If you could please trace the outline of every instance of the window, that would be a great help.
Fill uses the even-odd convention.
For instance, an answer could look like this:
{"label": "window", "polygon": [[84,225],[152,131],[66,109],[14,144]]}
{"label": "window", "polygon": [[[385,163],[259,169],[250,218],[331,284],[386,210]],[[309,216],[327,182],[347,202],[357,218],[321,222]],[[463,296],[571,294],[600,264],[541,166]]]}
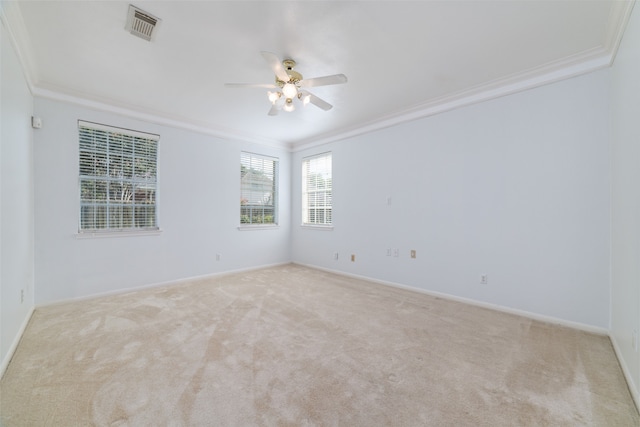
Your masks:
{"label": "window", "polygon": [[277,211],[278,159],[245,152],[241,152],[240,173],[241,192],[240,197],[240,221],[241,225],[267,224],[277,225]]}
{"label": "window", "polygon": [[302,219],[303,225],[332,225],[332,157],[331,153],[325,153],[320,155],[303,159],[302,164]]}
{"label": "window", "polygon": [[80,232],[157,230],[157,153],[159,136],[155,135],[79,121],[79,144]]}

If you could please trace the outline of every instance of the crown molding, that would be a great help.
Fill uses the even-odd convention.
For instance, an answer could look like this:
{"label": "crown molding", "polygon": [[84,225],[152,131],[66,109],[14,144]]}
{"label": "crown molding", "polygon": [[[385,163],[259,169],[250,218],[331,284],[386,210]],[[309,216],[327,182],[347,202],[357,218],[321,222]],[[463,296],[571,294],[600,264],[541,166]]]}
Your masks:
{"label": "crown molding", "polygon": [[610,55],[602,48],[598,48],[522,72],[511,75],[462,91],[439,97],[413,107],[382,116],[363,124],[329,134],[325,134],[318,137],[301,142],[292,144],[292,151],[299,151],[376,131],[459,108],[520,92],[592,72],[610,66]]}
{"label": "crown molding", "polygon": [[0,0],[0,20],[4,26],[8,33],[10,41],[18,58],[28,87],[33,95],[34,86],[38,79],[36,74],[37,66],[29,36],[21,13],[17,1],[8,1]]}
{"label": "crown molding", "polygon": [[436,98],[412,107],[370,120],[370,121],[301,141],[290,143],[247,136],[241,132],[193,122],[181,117],[174,117],[158,112],[139,109],[133,106],[120,106],[107,100],[96,100],[81,94],[74,95],[62,92],[56,88],[46,88],[39,84],[37,66],[32,47],[17,1],[0,1],[0,19],[8,31],[11,42],[21,63],[28,86],[33,96],[51,99],[75,104],[88,108],[126,116],[149,122],[192,131],[220,138],[263,145],[295,152],[361,135],[452,110],[523,91],[598,70],[612,65],[636,0],[612,1],[604,42],[601,47],[587,51],[522,72],[508,76],[449,95]]}
{"label": "crown molding", "polygon": [[150,123],[191,131],[198,133],[213,136],[222,139],[248,143],[252,143],[279,149],[283,149],[290,151],[290,144],[273,140],[249,137],[241,133],[226,129],[214,128],[208,125],[194,122],[181,117],[173,117],[159,112],[146,109],[142,110],[132,106],[128,106],[118,105],[114,102],[105,102],[101,100],[96,100],[82,94],[76,95],[65,93],[54,88],[49,89],[40,87],[34,87],[32,92],[33,96],[78,105],[86,108],[115,114],[139,120]]}
{"label": "crown molding", "polygon": [[622,39],[636,1],[637,0],[626,0],[622,1],[617,1],[613,2],[612,8],[609,16],[606,37],[605,48],[610,54],[610,65],[613,65],[620,44]]}
{"label": "crown molding", "polygon": [[519,73],[508,76],[462,91],[434,99],[407,109],[382,116],[362,124],[291,144],[291,151],[296,152],[354,137],[459,108],[520,92],[592,72],[612,66],[636,0],[612,1],[604,43],[601,47],[593,49]]}
{"label": "crown molding", "polygon": [[223,139],[256,144],[289,151],[292,148],[290,144],[268,139],[254,138],[232,130],[217,128],[213,128],[208,125],[195,123],[180,117],[173,117],[154,111],[137,109],[133,106],[124,106],[108,100],[96,100],[85,94],[70,94],[53,87],[48,88],[39,82],[37,71],[37,63],[33,54],[33,48],[17,1],[10,1],[0,0],[0,20],[7,30],[10,41],[19,60],[27,85],[32,96],[69,103],[95,110],[112,113],[156,124],[163,125],[217,137]]}

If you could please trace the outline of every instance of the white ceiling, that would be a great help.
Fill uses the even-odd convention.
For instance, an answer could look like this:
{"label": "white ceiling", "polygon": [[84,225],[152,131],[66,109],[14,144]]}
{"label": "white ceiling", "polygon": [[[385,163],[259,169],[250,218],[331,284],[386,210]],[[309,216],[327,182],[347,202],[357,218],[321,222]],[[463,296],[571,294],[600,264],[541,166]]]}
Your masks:
{"label": "white ceiling", "polygon": [[[35,95],[67,99],[231,138],[297,147],[332,140],[553,81],[610,65],[631,7],[628,1],[551,0],[345,1],[132,1],[135,5],[162,20],[152,43],[133,36],[124,29],[129,1],[35,1],[3,2],[4,18],[17,45]],[[273,83],[274,75],[259,52],[268,51],[297,61],[296,70],[308,78],[343,72],[349,78],[348,84],[311,88],[311,92],[335,106],[328,113],[310,105],[270,118],[266,89],[224,88],[224,83]]]}

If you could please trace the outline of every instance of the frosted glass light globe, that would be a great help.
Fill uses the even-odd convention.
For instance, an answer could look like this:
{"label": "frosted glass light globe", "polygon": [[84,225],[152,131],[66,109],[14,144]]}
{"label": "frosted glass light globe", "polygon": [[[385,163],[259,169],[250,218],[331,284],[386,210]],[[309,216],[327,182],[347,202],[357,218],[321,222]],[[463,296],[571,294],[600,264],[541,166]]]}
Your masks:
{"label": "frosted glass light globe", "polygon": [[269,91],[268,93],[268,97],[269,101],[273,104],[278,100],[280,94],[278,93],[280,92],[273,92]]}
{"label": "frosted glass light globe", "polygon": [[295,110],[295,107],[291,99],[287,99],[287,101],[283,107],[283,110],[287,112],[291,112]]}
{"label": "frosted glass light globe", "polygon": [[295,85],[291,83],[287,83],[283,86],[282,91],[283,95],[288,99],[292,99],[296,97],[297,95],[297,89]]}

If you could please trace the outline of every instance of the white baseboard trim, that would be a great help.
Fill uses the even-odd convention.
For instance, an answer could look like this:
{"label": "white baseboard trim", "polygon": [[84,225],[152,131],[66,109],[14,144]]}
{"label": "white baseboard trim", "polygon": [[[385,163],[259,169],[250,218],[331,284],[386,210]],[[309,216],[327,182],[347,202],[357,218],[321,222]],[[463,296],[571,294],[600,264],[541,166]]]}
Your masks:
{"label": "white baseboard trim", "polygon": [[490,303],[483,302],[440,292],[427,290],[394,282],[387,281],[374,278],[331,269],[303,263],[293,262],[295,264],[340,275],[368,281],[382,285],[411,291],[440,298],[454,301],[515,315],[547,323],[554,324],[600,335],[610,336],[609,330],[604,328],[535,313]]}
{"label": "white baseboard trim", "polygon": [[[297,262],[284,262],[231,270],[152,284],[131,288],[122,289],[108,292],[37,305],[38,308],[75,301],[81,301],[106,296],[121,294],[151,288],[175,285],[191,281],[224,276],[290,264],[294,264],[335,274],[367,281],[385,286],[401,289],[476,306],[544,322],[569,327],[575,329],[607,336],[609,337],[626,380],[628,387],[637,409],[640,411],[640,393],[622,357],[621,351],[615,338],[611,335],[609,330],[589,325],[502,306],[438,292],[426,290],[393,282],[381,280],[369,277]],[[35,310],[36,306],[32,306],[24,320],[7,354],[0,365],[0,380],[3,376],[18,346],[29,322]]]}
{"label": "white baseboard trim", "polygon": [[615,355],[623,372],[630,393],[638,411],[640,412],[640,384],[635,384],[628,367],[623,358],[619,345],[610,330],[594,326],[543,315],[526,311],[478,301],[443,293],[426,290],[393,282],[386,281],[364,276],[302,263],[294,262],[295,264],[322,271],[367,281],[385,286],[402,289],[449,300],[465,303],[471,305],[520,316],[547,323],[554,324],[609,337],[613,347]]}
{"label": "white baseboard trim", "polygon": [[35,306],[31,306],[27,315],[23,321],[20,328],[13,341],[7,353],[0,366],[0,380],[3,377],[20,342],[30,320],[35,310]]}
{"label": "white baseboard trim", "polygon": [[640,391],[638,388],[639,385],[635,384],[635,383],[627,365],[624,358],[622,357],[622,353],[619,345],[613,334],[610,334],[610,339],[616,355],[624,375],[631,395],[633,399],[637,409],[640,413]]}
{"label": "white baseboard trim", "polygon": [[114,290],[60,300],[36,304],[36,308],[41,308],[63,304],[71,302],[85,301],[97,298],[122,294],[160,287],[175,285],[197,280],[201,280],[257,270],[272,267],[291,264],[290,260],[285,262],[268,264],[218,272],[196,276],[143,285],[139,286]]}
{"label": "white baseboard trim", "polygon": [[219,272],[203,275],[156,283],[131,288],[127,288],[95,294],[62,300],[33,305],[30,309],[13,341],[11,346],[0,366],[0,379],[2,378],[19,344],[29,322],[35,310],[39,308],[63,304],[71,302],[84,301],[96,298],[133,292],[141,290],[159,287],[175,285],[192,281],[224,276],[266,268],[291,264],[291,262],[287,261],[279,263],[269,264]]}

